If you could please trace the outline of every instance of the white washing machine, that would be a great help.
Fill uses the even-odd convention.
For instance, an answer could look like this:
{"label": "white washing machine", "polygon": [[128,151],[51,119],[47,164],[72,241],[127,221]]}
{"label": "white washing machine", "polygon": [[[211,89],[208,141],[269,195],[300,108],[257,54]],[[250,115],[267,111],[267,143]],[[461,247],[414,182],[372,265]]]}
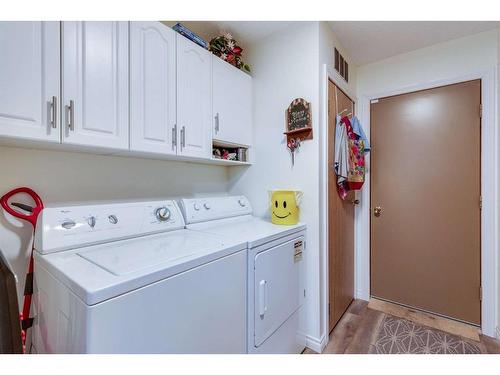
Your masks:
{"label": "white washing machine", "polygon": [[33,329],[35,352],[44,353],[246,353],[246,244],[227,241],[218,237],[187,230],[181,213],[175,201],[166,201],[130,202],[88,205],[73,205],[45,208],[39,218],[35,240],[35,324]]}
{"label": "white washing machine", "polygon": [[306,296],[304,284],[304,263],[306,239],[306,226],[302,224],[287,226],[277,225],[252,215],[252,207],[247,198],[242,196],[184,199],[180,203],[188,229],[218,236],[224,241],[235,242],[244,240],[248,248],[248,282],[247,347],[248,353],[300,353],[305,347],[305,311],[303,307]]}

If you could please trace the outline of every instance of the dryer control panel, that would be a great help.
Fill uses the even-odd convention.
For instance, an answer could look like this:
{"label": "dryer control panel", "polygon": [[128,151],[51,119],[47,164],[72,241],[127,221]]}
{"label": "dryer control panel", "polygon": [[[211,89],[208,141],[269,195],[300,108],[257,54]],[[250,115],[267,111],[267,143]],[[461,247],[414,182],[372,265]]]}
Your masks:
{"label": "dryer control panel", "polygon": [[160,201],[132,202],[97,204],[80,204],[61,206],[46,207],[38,217],[37,228],[35,235],[35,249],[42,254],[113,241],[167,231],[184,228],[185,224],[178,206],[175,201],[167,200]]}
{"label": "dryer control panel", "polygon": [[251,204],[245,196],[226,196],[222,197],[197,198],[189,199],[181,199],[180,204],[187,225],[190,224],[226,218],[251,214],[252,210]]}

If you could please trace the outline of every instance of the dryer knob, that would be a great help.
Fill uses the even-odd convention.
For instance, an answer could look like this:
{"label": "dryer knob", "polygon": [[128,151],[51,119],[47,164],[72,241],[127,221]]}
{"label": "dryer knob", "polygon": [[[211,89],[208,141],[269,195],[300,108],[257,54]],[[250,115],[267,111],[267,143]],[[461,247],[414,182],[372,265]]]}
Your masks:
{"label": "dryer knob", "polygon": [[244,199],[239,199],[238,202],[241,207],[245,207],[246,205],[246,203]]}
{"label": "dryer knob", "polygon": [[195,211],[199,211],[200,210],[200,206],[196,203],[195,204],[194,202],[193,207]]}
{"label": "dryer knob", "polygon": [[204,206],[205,209],[209,210],[211,207],[209,203],[205,203]]}

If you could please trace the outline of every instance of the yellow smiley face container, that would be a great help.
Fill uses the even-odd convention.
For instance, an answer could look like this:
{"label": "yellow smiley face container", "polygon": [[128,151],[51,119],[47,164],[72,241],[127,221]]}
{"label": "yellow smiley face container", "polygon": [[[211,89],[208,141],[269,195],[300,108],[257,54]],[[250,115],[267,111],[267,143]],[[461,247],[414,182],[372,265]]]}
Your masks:
{"label": "yellow smiley face container", "polygon": [[284,225],[293,225],[299,223],[299,215],[300,211],[299,207],[302,196],[302,192],[295,190],[274,190],[269,192],[270,194],[270,208],[271,220],[273,224]]}

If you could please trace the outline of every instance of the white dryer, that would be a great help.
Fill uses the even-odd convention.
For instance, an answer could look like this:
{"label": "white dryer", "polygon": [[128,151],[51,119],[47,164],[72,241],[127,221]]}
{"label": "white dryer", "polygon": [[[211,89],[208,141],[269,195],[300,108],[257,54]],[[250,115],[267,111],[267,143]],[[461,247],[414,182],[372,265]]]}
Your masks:
{"label": "white dryer", "polygon": [[250,202],[243,196],[183,199],[180,203],[188,229],[218,236],[224,241],[235,242],[244,241],[248,248],[248,280],[247,349],[249,353],[300,353],[305,347],[305,337],[304,328],[305,312],[303,307],[306,296],[304,281],[304,263],[306,240],[306,226],[302,224],[289,226],[275,225],[266,220],[253,216]]}
{"label": "white dryer", "polygon": [[39,353],[244,353],[246,349],[246,244],[227,241],[218,237],[187,230],[181,213],[175,201],[130,202],[88,205],[71,205],[45,208],[39,218],[35,240],[35,281],[36,285],[34,339],[35,351]]}

